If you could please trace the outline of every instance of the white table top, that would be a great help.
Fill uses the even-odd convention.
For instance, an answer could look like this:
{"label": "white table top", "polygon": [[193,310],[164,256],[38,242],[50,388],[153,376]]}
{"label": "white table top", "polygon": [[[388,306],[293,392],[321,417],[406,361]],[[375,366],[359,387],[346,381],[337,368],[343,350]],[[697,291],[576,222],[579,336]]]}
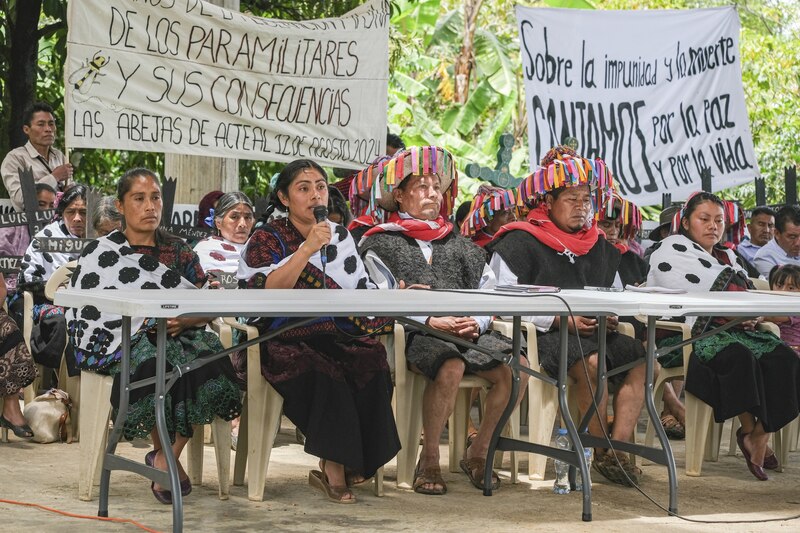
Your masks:
{"label": "white table top", "polygon": [[565,290],[555,294],[513,295],[491,291],[357,290],[192,290],[182,289],[145,291],[141,290],[63,289],[55,294],[55,304],[66,307],[94,306],[103,312],[121,315],[157,318],[194,315],[199,316],[280,316],[284,317],[327,316],[495,315],[499,316],[528,315],[553,315],[568,312],[559,296],[568,302],[575,315],[637,315],[673,316],[694,315],[743,316],[800,314],[800,297],[753,292],[720,293],[658,294],[631,292],[607,292],[576,290]]}

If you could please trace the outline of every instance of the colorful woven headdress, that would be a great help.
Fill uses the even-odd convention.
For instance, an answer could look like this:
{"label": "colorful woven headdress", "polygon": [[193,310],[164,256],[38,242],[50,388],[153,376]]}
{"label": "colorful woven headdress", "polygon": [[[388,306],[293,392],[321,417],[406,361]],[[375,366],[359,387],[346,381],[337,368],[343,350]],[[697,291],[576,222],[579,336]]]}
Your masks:
{"label": "colorful woven headdress", "polygon": [[593,192],[592,197],[593,207],[596,212],[603,205],[612,192],[614,187],[613,174],[602,159],[587,159],[580,156],[572,149],[566,146],[561,145],[555,147],[548,151],[534,172],[523,180],[518,187],[519,196],[526,205],[534,205],[540,202],[546,194],[562,187],[589,185]]}
{"label": "colorful woven headdress", "polygon": [[634,238],[639,232],[642,226],[642,218],[641,211],[637,205],[621,197],[617,191],[613,191],[611,195],[606,201],[602,209],[597,211],[595,216],[596,220],[620,220],[621,224],[620,231],[620,238],[627,240]]}
{"label": "colorful woven headdress", "polygon": [[461,233],[466,236],[470,236],[488,225],[495,212],[513,210],[518,219],[523,205],[517,189],[504,189],[483,184],[479,187],[478,191],[471,204],[470,210],[461,227]]}
{"label": "colorful woven headdress", "polygon": [[725,241],[737,245],[741,242],[744,236],[745,232],[746,219],[743,210],[740,205],[735,202],[723,200],[725,217],[725,223],[730,226],[726,229]]}
{"label": "colorful woven headdress", "polygon": [[[369,191],[368,205],[365,212],[380,217],[383,213],[377,202],[378,198],[384,198],[382,204],[390,211],[396,211],[399,207],[390,193],[405,177],[423,175],[435,175],[439,177],[443,196],[442,215],[446,217],[452,213],[454,201],[458,193],[458,175],[452,155],[445,149],[434,146],[423,146],[421,147],[410,147],[397,153],[390,159],[380,159],[365,169],[356,174],[352,182],[350,193],[351,200]],[[358,213],[357,205],[352,205],[354,211]]]}

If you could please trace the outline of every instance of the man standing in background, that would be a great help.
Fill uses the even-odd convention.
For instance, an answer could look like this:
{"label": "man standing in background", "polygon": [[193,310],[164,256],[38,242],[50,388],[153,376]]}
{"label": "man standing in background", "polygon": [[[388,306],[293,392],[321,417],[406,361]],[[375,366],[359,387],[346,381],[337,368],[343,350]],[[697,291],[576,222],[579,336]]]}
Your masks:
{"label": "man standing in background", "polygon": [[39,102],[32,105],[26,112],[23,118],[23,130],[29,140],[24,146],[13,149],[5,157],[0,168],[3,181],[15,210],[19,212],[24,211],[24,205],[19,173],[21,169],[32,168],[35,183],[44,183],[61,192],[74,183],[72,179],[73,171],[72,165],[66,161],[63,153],[53,147],[56,131],[56,123],[51,105]]}

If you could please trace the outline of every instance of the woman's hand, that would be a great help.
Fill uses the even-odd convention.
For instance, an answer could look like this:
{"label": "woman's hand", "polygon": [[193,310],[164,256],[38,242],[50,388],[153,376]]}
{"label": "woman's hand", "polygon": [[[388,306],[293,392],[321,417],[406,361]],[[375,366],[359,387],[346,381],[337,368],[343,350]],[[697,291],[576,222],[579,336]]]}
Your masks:
{"label": "woman's hand", "polygon": [[304,247],[307,246],[309,254],[312,254],[321,249],[325,245],[329,244],[332,237],[331,229],[330,228],[326,221],[322,221],[312,226],[305,240]]}
{"label": "woman's hand", "polygon": [[199,317],[182,317],[180,318],[173,318],[167,319],[167,334],[173,337],[177,336],[185,330],[193,327],[197,327],[205,324],[211,321],[207,318]]}
{"label": "woman's hand", "polygon": [[750,320],[744,321],[740,324],[743,329],[747,331],[755,331],[759,324],[763,321],[763,317],[757,317]]}

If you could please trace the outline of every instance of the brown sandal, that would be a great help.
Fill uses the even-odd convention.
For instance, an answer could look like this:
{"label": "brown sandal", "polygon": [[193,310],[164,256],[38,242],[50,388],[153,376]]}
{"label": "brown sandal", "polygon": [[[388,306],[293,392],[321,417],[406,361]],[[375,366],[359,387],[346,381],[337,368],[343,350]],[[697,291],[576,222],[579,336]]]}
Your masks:
{"label": "brown sandal", "polygon": [[[468,476],[472,484],[480,490],[484,490],[484,475],[486,463],[484,458],[475,457],[470,459],[462,459],[460,462],[460,467]],[[492,482],[491,489],[496,490],[500,484],[500,480],[496,472],[493,469],[492,474]]]}
{"label": "brown sandal", "polygon": [[[415,469],[413,489],[416,493],[428,495],[443,495],[447,493],[447,486],[441,474],[441,469],[439,465],[430,466],[423,469],[422,470],[419,461]],[[425,488],[426,484],[438,485],[441,488]]]}
{"label": "brown sandal", "polygon": [[[309,471],[309,485],[322,491],[330,501],[340,504],[352,504],[356,503],[356,498],[348,487],[332,486],[328,482],[327,477],[324,471],[325,462],[323,461],[321,467],[323,471],[315,470]],[[344,497],[351,496],[348,498]]]}
{"label": "brown sandal", "polygon": [[685,438],[685,428],[674,415],[666,414],[661,416],[660,420],[662,427],[663,427],[668,438],[677,440],[681,440]]}

